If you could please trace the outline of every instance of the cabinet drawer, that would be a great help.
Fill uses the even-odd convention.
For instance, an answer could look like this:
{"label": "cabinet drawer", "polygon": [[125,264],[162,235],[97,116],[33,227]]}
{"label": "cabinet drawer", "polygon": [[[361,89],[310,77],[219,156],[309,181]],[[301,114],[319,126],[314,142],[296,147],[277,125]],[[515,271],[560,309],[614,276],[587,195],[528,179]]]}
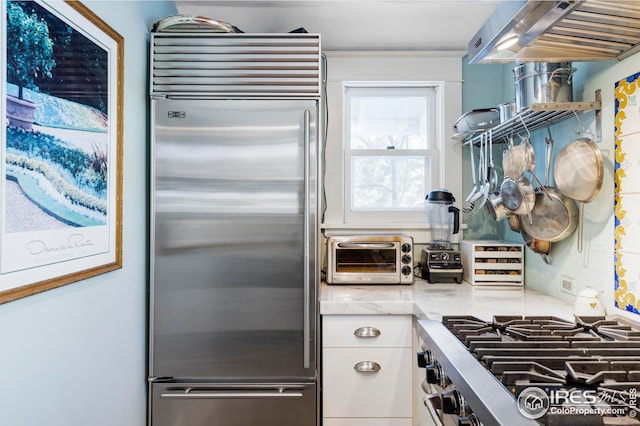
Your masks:
{"label": "cabinet drawer", "polygon": [[[359,316],[328,315],[322,317],[323,323],[323,347],[411,347],[411,339],[412,325],[411,316],[377,316],[373,315]],[[369,333],[370,337],[357,337],[356,329],[365,334]]]}
{"label": "cabinet drawer", "polygon": [[[411,348],[328,348],[323,350],[323,417],[412,417],[412,356],[413,352]],[[366,373],[356,371],[354,366],[363,361],[373,361],[380,366],[379,371]]]}
{"label": "cabinet drawer", "polygon": [[412,418],[323,418],[323,426],[412,426]]}

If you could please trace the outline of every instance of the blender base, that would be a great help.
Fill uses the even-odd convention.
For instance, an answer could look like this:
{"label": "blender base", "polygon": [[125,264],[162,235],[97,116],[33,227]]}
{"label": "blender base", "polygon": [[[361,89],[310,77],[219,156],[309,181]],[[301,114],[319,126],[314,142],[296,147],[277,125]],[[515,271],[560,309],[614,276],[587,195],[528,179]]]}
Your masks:
{"label": "blender base", "polygon": [[463,270],[460,252],[449,249],[423,249],[421,259],[421,276],[430,283],[447,283],[454,282],[460,284],[463,279]]}

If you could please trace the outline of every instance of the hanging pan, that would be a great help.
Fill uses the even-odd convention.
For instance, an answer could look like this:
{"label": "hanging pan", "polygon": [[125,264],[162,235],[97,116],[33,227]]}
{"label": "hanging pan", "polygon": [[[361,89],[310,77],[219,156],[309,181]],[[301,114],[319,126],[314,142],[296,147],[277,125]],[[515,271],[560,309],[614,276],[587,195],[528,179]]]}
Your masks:
{"label": "hanging pan", "polygon": [[[545,263],[550,264],[551,262],[549,257],[551,249],[551,242],[543,240],[538,239],[533,237],[523,230],[520,225],[520,232],[523,240],[529,249],[535,253],[539,254]],[[523,219],[519,216],[515,216],[520,223]]]}
{"label": "hanging pan", "polygon": [[531,220],[521,220],[521,226],[522,230],[534,238],[542,241],[555,242],[563,240],[572,234],[575,230],[577,226],[578,209],[574,200],[565,196],[557,189],[549,186],[549,179],[550,165],[553,146],[553,141],[550,137],[545,139],[547,144],[546,157],[546,164],[545,171],[546,181],[545,185],[536,189],[535,199],[535,203],[531,212]]}
{"label": "hanging pan", "polygon": [[604,171],[602,154],[597,145],[588,137],[578,137],[576,140],[561,150],[556,159],[554,173],[556,184],[562,194],[579,202],[579,214],[578,251],[582,252],[583,240],[583,229],[584,203],[588,203],[594,200],[600,192],[603,180]]}
{"label": "hanging pan", "polygon": [[514,232],[520,233],[521,229],[520,228],[520,220],[519,216],[515,215],[511,215],[507,217],[509,228]]}

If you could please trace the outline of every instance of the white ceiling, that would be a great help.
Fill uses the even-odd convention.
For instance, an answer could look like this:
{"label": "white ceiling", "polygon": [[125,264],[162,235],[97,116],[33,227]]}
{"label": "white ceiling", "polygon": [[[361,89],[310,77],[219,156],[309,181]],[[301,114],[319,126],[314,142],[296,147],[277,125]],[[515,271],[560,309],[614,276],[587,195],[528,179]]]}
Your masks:
{"label": "white ceiling", "polygon": [[180,14],[200,15],[227,22],[248,33],[288,32],[301,27],[312,33],[319,33],[322,37],[322,48],[326,51],[344,50],[447,51],[466,51],[469,42],[501,0],[345,0],[294,0],[282,1],[260,0],[174,0]]}

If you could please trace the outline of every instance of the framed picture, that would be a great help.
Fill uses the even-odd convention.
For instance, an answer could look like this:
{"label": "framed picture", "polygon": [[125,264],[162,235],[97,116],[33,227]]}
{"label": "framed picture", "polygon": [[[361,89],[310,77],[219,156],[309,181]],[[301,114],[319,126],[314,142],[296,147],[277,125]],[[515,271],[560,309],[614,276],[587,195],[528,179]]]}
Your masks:
{"label": "framed picture", "polygon": [[80,2],[55,0],[29,1],[0,0],[3,10],[0,19],[0,53],[2,57],[0,73],[0,178],[0,303],[5,303],[120,268],[122,264],[122,201],[123,58],[124,48],[123,38]]}

